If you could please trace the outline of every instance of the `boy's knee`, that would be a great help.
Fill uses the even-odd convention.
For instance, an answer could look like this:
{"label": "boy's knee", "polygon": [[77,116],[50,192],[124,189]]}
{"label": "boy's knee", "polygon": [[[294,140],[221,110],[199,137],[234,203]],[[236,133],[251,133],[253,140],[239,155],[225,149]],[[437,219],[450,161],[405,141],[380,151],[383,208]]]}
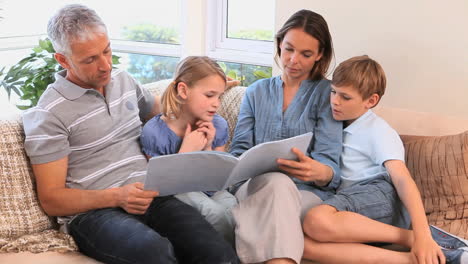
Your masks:
{"label": "boy's knee", "polygon": [[331,216],[330,212],[326,207],[322,206],[318,206],[308,211],[304,219],[303,224],[303,229],[305,234],[314,240],[322,242],[328,242],[335,229],[333,225],[330,220]]}

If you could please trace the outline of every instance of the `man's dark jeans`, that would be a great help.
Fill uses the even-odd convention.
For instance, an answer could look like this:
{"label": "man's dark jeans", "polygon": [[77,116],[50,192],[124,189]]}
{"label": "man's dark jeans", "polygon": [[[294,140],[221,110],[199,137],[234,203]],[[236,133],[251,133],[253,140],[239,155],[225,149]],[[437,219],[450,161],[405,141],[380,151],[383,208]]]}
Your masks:
{"label": "man's dark jeans", "polygon": [[160,264],[169,263],[204,263],[208,264],[225,263],[240,263],[234,250],[195,209],[171,196],[155,198],[145,214],[140,216],[129,214],[119,208],[110,208],[91,211],[76,217],[70,224],[70,233],[75,240],[81,252],[97,260],[107,263],[125,264],[154,263]]}

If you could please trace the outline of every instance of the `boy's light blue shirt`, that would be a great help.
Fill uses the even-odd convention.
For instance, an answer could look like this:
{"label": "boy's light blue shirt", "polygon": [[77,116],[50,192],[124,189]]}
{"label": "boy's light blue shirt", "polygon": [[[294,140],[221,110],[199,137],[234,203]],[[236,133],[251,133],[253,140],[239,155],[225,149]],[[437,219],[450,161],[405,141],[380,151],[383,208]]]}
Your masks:
{"label": "boy's light blue shirt", "polygon": [[304,80],[294,98],[284,113],[282,109],[283,101],[283,82],[279,76],[267,79],[260,80],[248,87],[241,104],[238,120],[230,150],[232,154],[238,156],[248,149],[260,143],[292,137],[308,132],[313,132],[314,134],[309,150],[309,156],[318,161],[331,167],[334,173],[332,180],[326,187],[317,187],[311,182],[304,182],[293,178],[299,188],[312,191],[324,199],[329,198],[340,184],[339,158],[342,150],[342,123],[334,120],[332,116],[330,104],[330,80],[324,80],[316,81]]}
{"label": "boy's light blue shirt", "polygon": [[380,177],[389,177],[387,170],[384,166],[384,162],[388,160],[400,160],[404,161],[404,149],[403,144],[397,132],[391,127],[385,121],[370,110],[369,110],[343,130],[343,151],[340,162],[342,182],[340,189],[345,188],[354,184]]}

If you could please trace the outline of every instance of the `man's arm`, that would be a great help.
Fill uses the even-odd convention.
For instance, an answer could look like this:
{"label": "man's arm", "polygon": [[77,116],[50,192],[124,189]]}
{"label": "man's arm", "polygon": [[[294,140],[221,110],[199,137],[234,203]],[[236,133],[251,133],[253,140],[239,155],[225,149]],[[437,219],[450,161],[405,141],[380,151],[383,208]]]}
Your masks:
{"label": "man's arm", "polygon": [[125,211],[135,214],[143,214],[146,210],[154,197],[158,195],[158,192],[148,191],[143,191],[143,183],[134,183],[122,187],[102,190],[86,190],[66,188],[65,183],[68,166],[68,156],[58,160],[41,164],[33,164],[32,167],[36,179],[38,194],[41,205],[47,214],[53,216],[63,216],[72,215],[96,209],[112,207],[122,207]]}

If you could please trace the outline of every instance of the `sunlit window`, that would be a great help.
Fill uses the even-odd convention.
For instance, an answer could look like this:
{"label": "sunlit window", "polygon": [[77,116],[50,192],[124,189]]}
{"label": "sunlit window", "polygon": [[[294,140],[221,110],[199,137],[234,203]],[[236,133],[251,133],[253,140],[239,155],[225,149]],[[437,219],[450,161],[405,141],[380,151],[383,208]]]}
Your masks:
{"label": "sunlit window", "polygon": [[227,37],[230,38],[256,40],[269,41],[273,41],[274,23],[274,12],[272,2],[271,0],[258,0],[254,1],[250,0],[227,0]]}
{"label": "sunlit window", "polygon": [[[0,37],[11,37],[41,35],[46,34],[48,20],[57,9],[67,4],[76,3],[81,3],[94,9],[106,24],[111,39],[141,41],[172,44],[180,44],[180,1],[149,0],[132,0],[131,2],[121,1],[115,1],[113,2],[97,0],[44,0],[40,1],[20,0],[3,0],[2,5],[2,21],[0,24]],[[33,23],[28,23],[28,21],[33,21]]]}

